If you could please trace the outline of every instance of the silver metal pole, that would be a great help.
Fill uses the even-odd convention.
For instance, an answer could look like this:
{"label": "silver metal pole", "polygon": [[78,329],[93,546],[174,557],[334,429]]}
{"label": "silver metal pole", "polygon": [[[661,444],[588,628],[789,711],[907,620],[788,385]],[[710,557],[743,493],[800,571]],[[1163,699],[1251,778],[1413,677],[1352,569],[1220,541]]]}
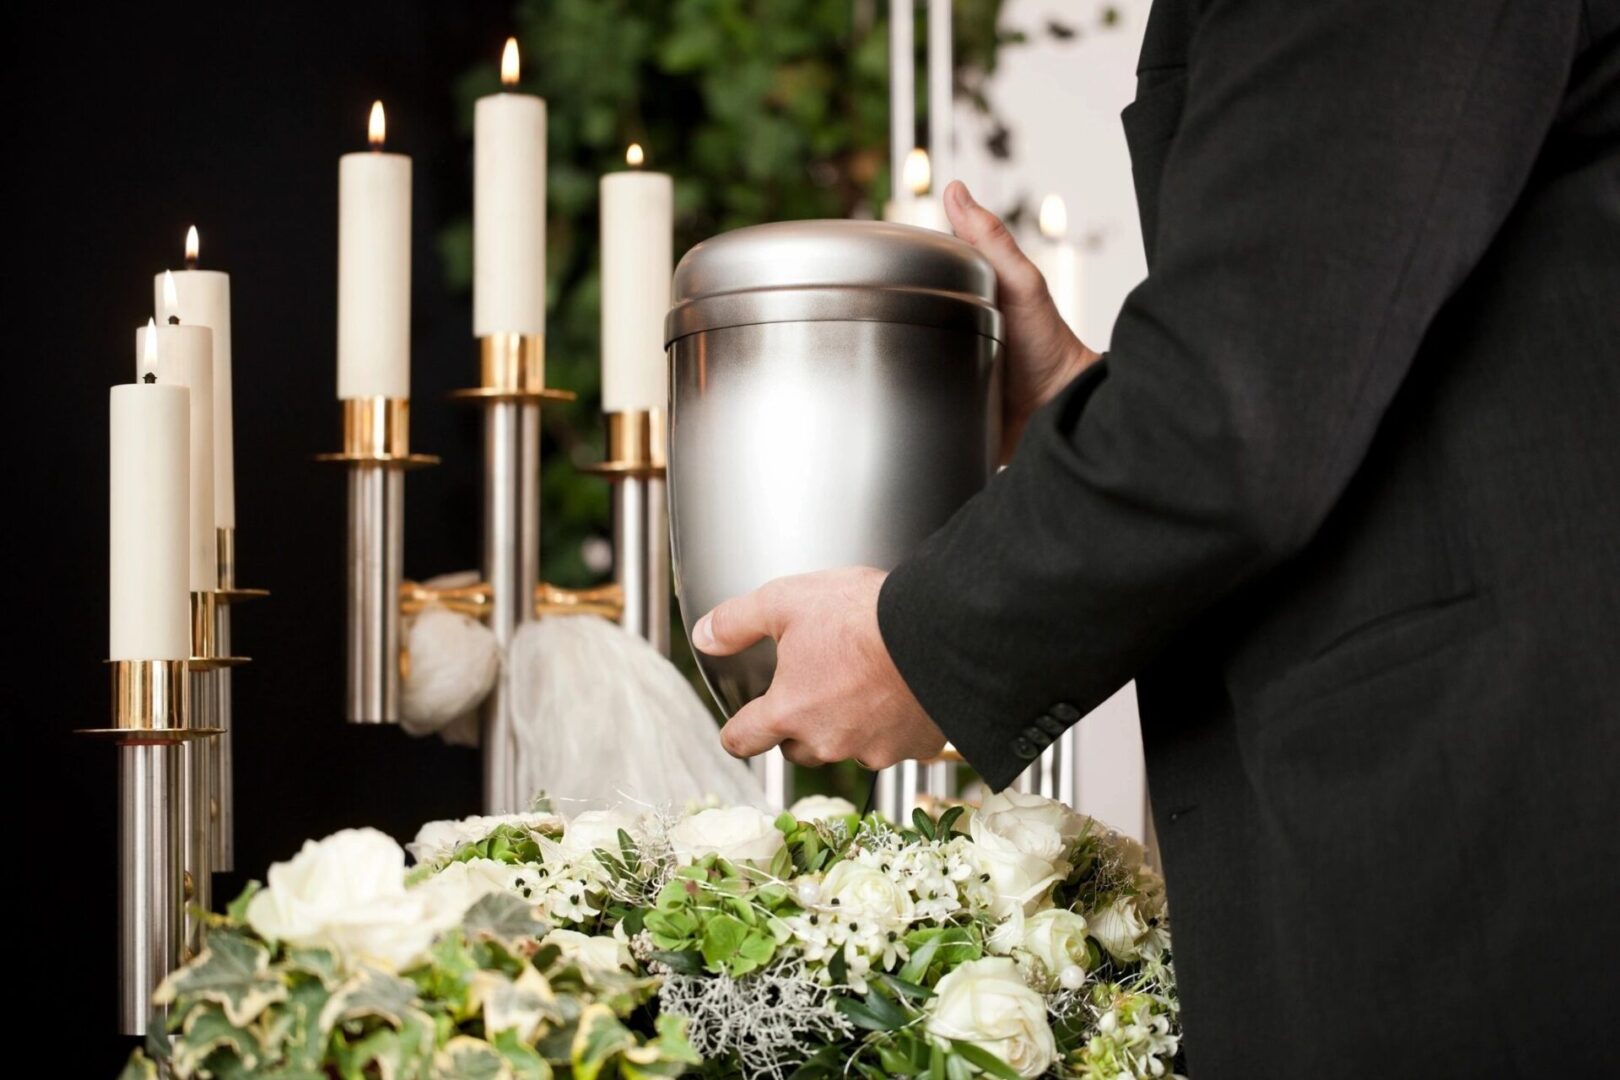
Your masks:
{"label": "silver metal pole", "polygon": [[879,771],[877,805],[878,810],[898,825],[905,826],[910,820],[913,809],[918,805],[917,797],[921,789],[923,765],[915,760],[908,760]]}
{"label": "silver metal pole", "polygon": [[905,158],[915,145],[915,107],[914,0],[890,0],[889,38],[891,198],[899,202],[913,197],[901,182]]}
{"label": "silver metal pole", "polygon": [[[185,942],[191,950],[202,948],[204,923],[192,909],[211,910],[215,815],[212,744],[218,736],[209,736],[183,742],[179,756],[179,814],[183,867],[188,887],[184,926]],[[216,728],[218,699],[215,687],[215,670],[194,671],[190,675],[191,724],[198,728]]]}
{"label": "silver metal pole", "polygon": [[[211,863],[216,873],[234,871],[234,783],[231,682],[232,670],[226,667],[212,672],[216,699],[215,725],[221,729],[220,734],[205,741],[215,809]],[[216,639],[219,655],[231,657],[231,604],[220,604],[216,616]]]}
{"label": "silver metal pole", "polygon": [[120,964],[119,1023],[121,1034],[143,1036],[153,1015],[152,992],[179,963],[183,930],[182,847],[180,829],[180,775],[182,746],[173,742],[135,743],[118,746],[120,797],[119,828],[120,900]]}
{"label": "silver metal pole", "polygon": [[621,626],[651,643],[662,655],[669,656],[669,624],[670,559],[667,490],[663,476],[625,476],[613,485],[613,539],[615,558],[615,579],[623,593]]}
{"label": "silver metal pole", "polygon": [[1079,766],[1079,731],[1077,726],[1072,726],[1059,736],[1048,753],[1055,756],[1057,777],[1055,791],[1052,797],[1074,809],[1078,809],[1080,804]]}
{"label": "silver metal pole", "polygon": [[[539,560],[540,490],[539,468],[540,408],[535,402],[496,400],[485,404],[484,578],[491,590],[490,626],[504,654],[518,626],[532,616]],[[484,776],[484,809],[489,815],[520,811],[534,793],[517,791],[517,747],[507,685],[503,676],[484,703],[481,741]]]}
{"label": "silver metal pole", "polygon": [[953,17],[951,0],[927,0],[927,64],[929,153],[931,161],[934,191],[938,193],[953,176],[952,113],[953,91]]}
{"label": "silver metal pole", "polygon": [[781,811],[791,804],[793,796],[790,765],[779,748],[774,747],[750,760],[749,765],[764,789],[768,808],[773,811]]}
{"label": "silver metal pole", "polygon": [[350,466],[348,483],[347,640],[347,721],[364,724],[399,722],[400,668],[400,590],[403,574],[403,522],[404,480],[400,469],[364,464]]}

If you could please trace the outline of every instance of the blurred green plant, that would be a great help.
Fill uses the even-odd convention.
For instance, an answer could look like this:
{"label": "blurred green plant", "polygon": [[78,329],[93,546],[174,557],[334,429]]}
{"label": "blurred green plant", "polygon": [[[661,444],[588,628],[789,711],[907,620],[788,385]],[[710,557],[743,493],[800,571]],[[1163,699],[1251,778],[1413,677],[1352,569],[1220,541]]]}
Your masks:
{"label": "blurred green plant", "polygon": [[[518,0],[513,21],[522,56],[522,89],[548,101],[548,381],[578,393],[578,401],[546,408],[541,551],[547,580],[567,585],[587,585],[603,575],[586,562],[586,543],[605,534],[610,494],[606,482],[579,472],[577,466],[601,459],[603,434],[599,406],[599,337],[598,178],[623,167],[626,146],[638,141],[647,153],[647,167],[671,173],[675,187],[675,250],[678,255],[708,235],[773,220],[877,215],[888,192],[888,4],[875,0]],[[985,88],[1003,45],[1022,42],[1026,35],[1000,27],[1001,0],[954,0],[954,76],[957,94],[989,116],[990,153],[1008,157],[1007,128],[995,116]],[[471,288],[471,224],[468,218],[444,230],[440,253],[452,286]],[[499,89],[496,47],[488,60],[467,73],[455,87],[466,133],[470,134],[474,100]],[[694,675],[683,632],[673,631],[677,663]],[[926,117],[925,84],[919,79],[917,116]],[[920,9],[915,41],[926,41]],[[1043,29],[1055,39],[1063,36],[1054,24]]]}

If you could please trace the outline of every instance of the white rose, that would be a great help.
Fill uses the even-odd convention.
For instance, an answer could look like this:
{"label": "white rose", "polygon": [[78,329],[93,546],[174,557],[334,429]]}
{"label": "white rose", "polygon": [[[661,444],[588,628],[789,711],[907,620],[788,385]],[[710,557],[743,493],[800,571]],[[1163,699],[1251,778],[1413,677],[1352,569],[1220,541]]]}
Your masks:
{"label": "white rose", "polygon": [[1087,940],[1087,922],[1081,915],[1065,909],[1053,908],[1036,913],[1024,921],[1021,940],[1018,947],[1041,963],[1053,980],[1061,977],[1069,968],[1077,968],[1083,973],[1089,959]]}
{"label": "white rose", "polygon": [[816,822],[855,815],[858,811],[854,804],[843,798],[818,795],[811,795],[797,800],[787,811],[798,820],[806,822]]}
{"label": "white rose", "polygon": [[516,825],[532,830],[558,831],[562,825],[562,819],[551,813],[526,813],[520,814],[469,817],[457,820],[445,820],[428,822],[422,826],[413,842],[407,845],[407,849],[418,864],[429,863],[448,856],[462,846],[482,839],[503,825]]}
{"label": "white rose", "polygon": [[606,970],[634,970],[634,960],[626,943],[610,936],[593,936],[565,929],[558,929],[547,934],[541,941],[541,945],[554,945],[559,949],[563,958],[584,967]]}
{"label": "white rose", "polygon": [[883,926],[909,922],[913,914],[913,904],[909,891],[878,869],[845,859],[834,865],[820,883],[818,900],[821,906],[835,907],[842,918],[868,920]]}
{"label": "white rose", "polygon": [[1029,914],[1038,910],[1050,889],[1062,876],[1056,864],[1046,858],[1023,851],[1015,841],[996,831],[994,820],[977,813],[970,819],[969,832],[973,842],[970,852],[973,862],[988,879],[988,884],[994,899],[990,906],[992,913],[1004,919],[1018,912]]}
{"label": "white rose", "polygon": [[561,839],[561,849],[567,855],[575,858],[587,855],[600,848],[618,856],[620,852],[619,830],[623,830],[638,842],[642,834],[640,823],[632,816],[619,810],[597,810],[584,812],[569,821]]}
{"label": "white rose", "polygon": [[785,843],[785,836],[775,828],[772,816],[752,807],[740,806],[703,810],[682,820],[668,830],[668,839],[678,861],[684,866],[710,854],[717,854],[722,858],[737,865],[748,864],[760,868],[767,866]]}
{"label": "white rose", "polygon": [[404,852],[389,836],[370,828],[343,830],[320,841],[308,841],[292,860],[270,866],[267,887],[253,897],[245,914],[250,927],[267,939],[332,950],[345,965],[369,964],[393,971],[407,965],[425,950],[438,930],[430,916],[427,898],[405,889]]}
{"label": "white rose", "polygon": [[1062,803],[1036,795],[1007,790],[984,799],[974,816],[982,826],[1011,842],[1021,851],[1057,865],[1065,860],[1070,844],[1082,834],[1086,826],[1086,819]]}
{"label": "white rose", "polygon": [[927,1031],[938,1038],[962,1040],[973,1043],[1000,1058],[1023,1077],[1032,1078],[1043,1074],[1056,1057],[1055,1038],[1048,1022],[1045,1000],[1022,980],[1013,961],[997,956],[962,964],[941,978],[929,1007]]}
{"label": "white rose", "polygon": [[492,893],[503,892],[521,895],[516,881],[527,873],[532,876],[533,870],[488,859],[473,859],[449,864],[436,874],[417,885],[413,891],[421,894],[428,903],[431,918],[443,930],[460,925],[469,909],[483,897]]}
{"label": "white rose", "polygon": [[1148,926],[1143,920],[1134,901],[1128,897],[1117,897],[1108,905],[1093,912],[1087,917],[1088,931],[1111,956],[1120,961],[1131,961],[1139,956],[1141,940],[1148,932]]}

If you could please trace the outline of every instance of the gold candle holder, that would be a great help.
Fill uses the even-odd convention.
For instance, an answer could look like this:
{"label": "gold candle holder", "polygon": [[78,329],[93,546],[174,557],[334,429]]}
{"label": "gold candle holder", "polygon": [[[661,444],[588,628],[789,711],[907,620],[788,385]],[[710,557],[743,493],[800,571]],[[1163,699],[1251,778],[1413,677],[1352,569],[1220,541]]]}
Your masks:
{"label": "gold candle holder", "polygon": [[409,398],[363,397],[340,400],[342,425],[340,452],[315,455],[317,461],[404,469],[417,468],[440,463],[437,456],[411,453],[409,449]]}
{"label": "gold candle holder", "polygon": [[613,546],[615,581],[621,589],[623,606],[619,624],[645,639],[663,654],[669,655],[669,620],[670,560],[666,479],[668,436],[667,410],[658,409],[606,412],[607,460],[582,470],[606,478],[613,483]]}
{"label": "gold candle holder", "polygon": [[[623,592],[616,583],[581,589],[573,589],[542,582],[535,588],[533,613],[536,617],[570,614],[591,614],[617,621],[623,609]],[[407,616],[416,615],[429,606],[439,606],[479,619],[486,619],[491,611],[492,591],[486,582],[441,588],[412,581],[402,583],[400,594],[401,612]]]}
{"label": "gold candle holder", "polygon": [[543,335],[508,333],[480,336],[480,386],[452,391],[450,397],[456,400],[493,402],[498,401],[536,403],[546,401],[572,401],[576,396],[574,392],[546,387],[545,356],[545,339]]}

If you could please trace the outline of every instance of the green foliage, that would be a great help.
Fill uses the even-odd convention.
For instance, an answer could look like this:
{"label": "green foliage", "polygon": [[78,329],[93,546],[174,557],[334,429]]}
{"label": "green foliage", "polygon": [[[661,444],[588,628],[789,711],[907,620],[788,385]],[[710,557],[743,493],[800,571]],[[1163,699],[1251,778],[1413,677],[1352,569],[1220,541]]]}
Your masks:
{"label": "green foliage", "polygon": [[769,965],[786,933],[780,917],[800,910],[785,887],[758,873],[736,867],[712,854],[677,872],[659,893],[655,908],[644,916],[644,925],[661,957],[678,971],[724,973],[736,979]]}
{"label": "green foliage", "polygon": [[656,991],[657,981],[628,973],[584,968],[536,942],[549,929],[534,919],[530,906],[508,894],[491,894],[470,908],[461,927],[440,937],[425,960],[397,975],[364,967],[342,974],[326,950],[274,946],[257,938],[239,918],[225,917],[210,935],[207,951],[165,981],[156,1000],[171,1005],[167,1029],[176,1039],[150,1038],[146,1052],[133,1054],[120,1080],[155,1077],[160,1062],[176,1077],[245,1077],[425,1080],[432,1078],[551,1080],[555,1076],[595,1080],[610,1072],[635,1080],[675,1076],[696,1061],[678,1017],[661,1017],[652,1035],[641,1035],[626,1023],[644,1008]]}

